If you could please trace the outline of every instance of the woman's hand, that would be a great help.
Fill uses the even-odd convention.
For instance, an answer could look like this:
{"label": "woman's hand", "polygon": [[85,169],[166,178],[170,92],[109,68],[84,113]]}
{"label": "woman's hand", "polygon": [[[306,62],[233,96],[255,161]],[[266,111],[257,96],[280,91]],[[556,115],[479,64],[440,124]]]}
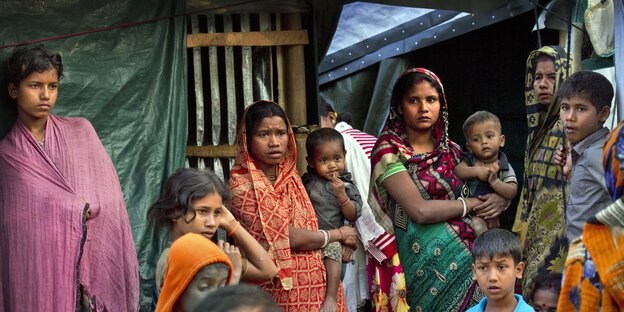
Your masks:
{"label": "woman's hand", "polygon": [[495,193],[491,193],[487,194],[478,196],[478,199],[482,200],[483,202],[474,207],[472,210],[476,215],[487,220],[488,219],[496,217],[500,215],[505,208],[509,205],[509,201],[499,195]]}
{"label": "woman's hand", "polygon": [[355,228],[346,224],[338,229],[342,236],[343,237],[339,240],[341,244],[352,248],[355,249],[357,248],[357,232]]}
{"label": "woman's hand", "polygon": [[348,246],[344,246],[343,244],[342,249],[342,263],[348,263],[352,261],[355,250],[355,249]]}
{"label": "woman's hand", "polygon": [[241,277],[242,271],[242,263],[240,251],[236,246],[232,245],[222,240],[218,240],[217,246],[221,248],[228,257],[232,265],[233,270],[230,285],[234,285],[237,284]]}
{"label": "woman's hand", "polygon": [[477,206],[484,202],[478,198],[464,198],[467,208],[467,214],[474,214],[475,210],[474,210],[476,206]]}
{"label": "woman's hand", "polygon": [[236,220],[229,210],[225,206],[221,206],[221,214],[219,226],[221,228],[227,233],[230,233],[234,228],[237,224],[238,221]]}
{"label": "woman's hand", "polygon": [[289,225],[289,237],[291,250],[312,250],[319,249],[326,243],[335,242],[339,242],[342,244],[353,248],[357,248],[357,231],[351,226],[346,225],[339,228],[326,231],[327,235],[326,237],[323,233],[325,231],[315,231],[299,229]]}

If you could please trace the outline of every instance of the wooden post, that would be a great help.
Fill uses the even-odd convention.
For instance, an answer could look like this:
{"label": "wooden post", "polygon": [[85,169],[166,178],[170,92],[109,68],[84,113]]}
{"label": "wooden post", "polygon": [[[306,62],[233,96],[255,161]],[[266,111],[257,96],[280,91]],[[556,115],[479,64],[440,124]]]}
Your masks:
{"label": "wooden post", "polygon": [[[300,45],[283,46],[286,67],[284,81],[286,85],[286,106],[286,113],[292,125],[299,126],[307,124],[306,93],[305,68],[304,47]],[[297,168],[301,174],[304,172],[307,164],[305,158],[307,154],[305,148],[306,134],[299,134],[295,134],[297,153]],[[285,30],[299,30],[302,28],[301,15],[297,13],[289,13],[287,14],[282,14],[282,25]]]}

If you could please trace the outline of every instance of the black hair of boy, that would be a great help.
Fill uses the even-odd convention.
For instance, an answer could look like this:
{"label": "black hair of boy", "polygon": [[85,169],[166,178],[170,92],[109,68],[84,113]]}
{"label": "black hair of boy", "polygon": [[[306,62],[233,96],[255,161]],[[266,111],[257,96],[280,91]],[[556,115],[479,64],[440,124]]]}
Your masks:
{"label": "black hair of boy", "polygon": [[499,118],[495,115],[488,111],[482,110],[474,113],[467,118],[462,127],[463,133],[467,141],[469,140],[470,132],[472,126],[485,122],[490,121],[494,122],[497,129],[502,134],[502,127]]}
{"label": "black hair of boy", "polygon": [[63,69],[62,58],[60,54],[52,54],[42,45],[35,46],[25,47],[14,52],[7,64],[9,83],[13,83],[15,86],[19,86],[19,82],[34,72],[42,73],[51,69],[55,69],[59,80],[63,77]]}
{"label": "black hair of boy", "polygon": [[613,87],[608,79],[601,74],[590,71],[579,71],[568,77],[559,88],[558,92],[558,96],[562,98],[572,98],[570,97],[578,96],[592,103],[598,112],[604,107],[610,107],[613,99],[614,93]]}
{"label": "black hair of boy", "polygon": [[219,288],[213,291],[204,298],[200,304],[194,311],[197,312],[211,311],[230,312],[238,311],[243,308],[248,308],[240,311],[247,311],[251,308],[255,308],[260,312],[281,312],[282,310],[269,295],[257,286],[240,282],[239,284]]}
{"label": "black hair of boy", "polygon": [[559,295],[561,291],[563,277],[562,273],[550,273],[548,274],[544,274],[538,275],[533,284],[533,291],[531,295],[531,300],[535,301],[535,295],[538,290],[549,291]]}
{"label": "black hair of boy", "polygon": [[147,219],[153,226],[171,225],[172,220],[177,218],[184,217],[187,212],[193,212],[193,218],[185,222],[190,223],[195,217],[195,211],[192,206],[192,202],[202,198],[210,194],[217,194],[221,196],[223,201],[227,202],[229,194],[227,188],[218,176],[213,172],[209,170],[202,170],[194,168],[180,168],[167,180],[164,193],[147,211]]}
{"label": "black hair of boy", "polygon": [[331,128],[322,128],[312,132],[308,137],[306,141],[306,149],[307,153],[310,158],[314,157],[316,147],[322,144],[333,142],[339,142],[341,145],[344,152],[345,150],[344,140],[342,136],[338,131]]}
{"label": "black hair of boy", "polygon": [[475,261],[478,259],[485,257],[491,260],[495,255],[502,256],[510,256],[514,261],[514,266],[521,262],[521,247],[518,238],[510,231],[502,229],[489,229],[476,238],[473,244],[472,254]]}

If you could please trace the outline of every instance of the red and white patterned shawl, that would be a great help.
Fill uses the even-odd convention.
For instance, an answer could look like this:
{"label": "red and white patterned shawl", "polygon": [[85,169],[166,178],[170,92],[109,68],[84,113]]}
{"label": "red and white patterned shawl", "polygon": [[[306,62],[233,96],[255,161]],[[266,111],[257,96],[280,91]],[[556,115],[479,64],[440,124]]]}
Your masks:
{"label": "red and white patterned shawl", "polygon": [[[289,130],[288,146],[284,158],[278,166],[277,181],[272,185],[262,171],[256,165],[248,150],[245,117],[249,109],[256,103],[248,106],[241,118],[237,134],[237,155],[228,184],[231,194],[231,210],[236,219],[240,221],[242,226],[265,248],[279,269],[279,281],[267,282],[261,285],[285,311],[318,311],[324,299],[326,286],[325,270],[321,257],[320,249],[309,251],[291,251],[290,246],[288,225],[298,228],[314,231],[318,230],[317,218],[296,167],[296,152],[294,134]],[[347,310],[342,293],[339,297],[339,311]],[[286,126],[290,130],[290,123]]]}
{"label": "red and white patterned shawl", "polygon": [[[84,118],[63,118],[50,115],[46,123],[45,150],[38,144],[25,126],[18,120],[0,144],[0,269],[0,310],[13,311],[75,311],[79,285],[83,285],[88,295],[95,297],[97,311],[135,311],[138,306],[138,264],[127,213],[116,171],[111,160],[90,123]],[[85,209],[87,205],[91,210],[91,218],[84,223]]]}

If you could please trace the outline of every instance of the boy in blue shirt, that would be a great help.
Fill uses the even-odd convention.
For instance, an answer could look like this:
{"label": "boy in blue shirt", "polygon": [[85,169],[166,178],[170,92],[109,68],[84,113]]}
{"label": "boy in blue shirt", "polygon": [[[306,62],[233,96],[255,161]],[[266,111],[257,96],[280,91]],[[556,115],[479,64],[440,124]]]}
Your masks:
{"label": "boy in blue shirt", "polygon": [[473,280],[477,281],[479,287],[486,296],[477,305],[468,310],[468,312],[489,312],[493,311],[504,312],[519,312],[534,311],[534,309],[526,303],[520,295],[514,294],[516,279],[521,279],[524,268],[524,264],[521,260],[521,249],[520,242],[514,234],[504,229],[489,229],[475,239],[472,252],[473,252],[474,263],[472,267],[473,271]]}
{"label": "boy in blue shirt", "polygon": [[566,235],[569,243],[582,234],[585,221],[611,204],[611,199],[608,192],[604,178],[604,170],[602,164],[602,149],[609,130],[603,126],[610,113],[610,108],[614,93],[610,81],[602,75],[589,71],[580,71],[568,77],[559,89],[558,94],[561,99],[560,117],[568,140],[572,147],[566,150],[560,148],[553,159],[554,164],[565,164],[570,165],[566,160],[571,161],[571,173],[564,169],[564,173],[570,180],[569,196],[566,214]]}

